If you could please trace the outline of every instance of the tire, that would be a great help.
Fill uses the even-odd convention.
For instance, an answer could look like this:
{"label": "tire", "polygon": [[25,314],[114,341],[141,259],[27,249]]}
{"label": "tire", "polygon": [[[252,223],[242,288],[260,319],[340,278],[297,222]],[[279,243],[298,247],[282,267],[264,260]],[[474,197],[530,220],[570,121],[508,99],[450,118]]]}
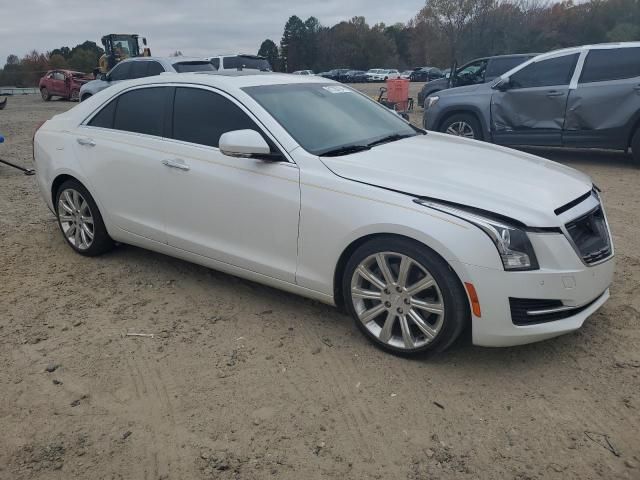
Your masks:
{"label": "tire", "polygon": [[465,113],[454,114],[446,118],[442,123],[439,131],[445,133],[471,139],[479,140],[483,140],[483,134],[480,122],[478,120],[474,115]]}
{"label": "tire", "polygon": [[44,102],[45,101],[49,101],[51,100],[51,96],[47,88],[46,87],[42,87],[44,88],[41,88],[41,96]]}
{"label": "tire", "polygon": [[70,95],[69,100],[72,101],[79,101],[79,90],[73,90]]}
{"label": "tire", "polygon": [[640,127],[638,127],[632,139],[631,144],[633,158],[637,166],[640,166]]}
{"label": "tire", "polygon": [[[465,326],[470,322],[470,309],[466,294],[456,274],[439,255],[427,247],[409,239],[392,236],[380,236],[360,246],[352,255],[346,264],[342,281],[344,304],[360,330],[379,348],[400,356],[416,356],[431,351],[443,351],[457,339]],[[409,266],[405,282],[400,277],[400,268],[406,261]],[[382,261],[386,264],[392,281],[388,282],[380,266]],[[424,281],[423,288],[412,293]],[[436,283],[428,287],[429,278]],[[422,308],[431,308],[431,313]]]}
{"label": "tire", "polygon": [[59,227],[67,244],[79,254],[90,257],[100,255],[112,249],[114,244],[106,229],[100,212],[93,198],[84,186],[74,178],[62,183],[56,192],[54,205]]}

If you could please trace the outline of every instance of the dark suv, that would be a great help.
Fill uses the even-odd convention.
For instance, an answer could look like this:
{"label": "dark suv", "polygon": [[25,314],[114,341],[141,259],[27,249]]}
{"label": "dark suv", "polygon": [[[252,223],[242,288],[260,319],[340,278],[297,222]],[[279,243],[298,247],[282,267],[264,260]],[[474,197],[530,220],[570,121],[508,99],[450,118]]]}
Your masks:
{"label": "dark suv", "polygon": [[431,81],[424,85],[418,95],[418,104],[424,107],[424,100],[430,95],[439,91],[450,88],[468,85],[485,83],[490,82],[506,72],[537,55],[538,54],[514,54],[479,58],[467,63],[456,69],[455,75]]}
{"label": "dark suv", "polygon": [[425,128],[504,145],[548,146],[632,150],[636,161],[640,162],[640,42],[627,42],[576,47],[543,54],[507,72],[490,84],[470,85],[440,92],[427,98],[423,121]]}

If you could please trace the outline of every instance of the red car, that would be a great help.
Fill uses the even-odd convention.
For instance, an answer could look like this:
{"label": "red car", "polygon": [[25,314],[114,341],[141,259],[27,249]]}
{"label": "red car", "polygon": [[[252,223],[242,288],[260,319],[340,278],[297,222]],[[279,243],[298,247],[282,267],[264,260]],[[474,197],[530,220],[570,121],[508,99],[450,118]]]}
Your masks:
{"label": "red car", "polygon": [[91,80],[92,78],[83,73],[67,70],[52,70],[47,72],[45,76],[40,79],[39,86],[43,101],[48,101],[55,96],[64,98],[69,100],[76,101],[79,99],[79,91],[81,86]]}

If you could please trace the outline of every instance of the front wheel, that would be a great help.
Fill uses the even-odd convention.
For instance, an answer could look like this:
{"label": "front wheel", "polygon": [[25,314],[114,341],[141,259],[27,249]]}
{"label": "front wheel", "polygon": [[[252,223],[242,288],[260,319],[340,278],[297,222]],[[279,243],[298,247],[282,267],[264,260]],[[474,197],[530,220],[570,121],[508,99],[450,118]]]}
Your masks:
{"label": "front wheel", "polygon": [[87,256],[96,256],[106,252],[114,247],[114,242],[108,234],[99,210],[93,198],[83,185],[76,180],[72,179],[66,181],[61,185],[56,194],[55,208],[60,229],[68,245],[78,253]]}
{"label": "front wheel", "polygon": [[385,236],[374,239],[358,248],[347,263],[342,284],[345,304],[360,330],[376,345],[395,354],[410,356],[433,350],[441,351],[447,348],[459,335],[470,316],[467,298],[462,286],[456,275],[446,262],[433,251],[416,242],[402,238]]}
{"label": "front wheel", "polygon": [[49,101],[51,98],[51,96],[47,88],[45,87],[44,86],[41,90],[41,96],[44,102],[45,101]]}
{"label": "front wheel", "polygon": [[465,138],[479,140],[483,140],[483,135],[480,123],[479,122],[476,117],[470,114],[455,114],[445,119],[441,126],[440,131],[451,135],[464,137]]}

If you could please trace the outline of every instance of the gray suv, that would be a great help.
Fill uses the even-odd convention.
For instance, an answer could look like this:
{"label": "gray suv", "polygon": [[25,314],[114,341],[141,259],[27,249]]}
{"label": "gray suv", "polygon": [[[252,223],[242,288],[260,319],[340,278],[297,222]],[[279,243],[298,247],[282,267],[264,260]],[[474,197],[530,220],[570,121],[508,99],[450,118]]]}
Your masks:
{"label": "gray suv", "polygon": [[443,90],[455,87],[485,83],[490,82],[501,75],[537,55],[533,54],[520,54],[502,55],[475,59],[459,67],[455,67],[455,73],[452,78],[450,74],[427,82],[418,93],[418,104],[424,107],[424,100],[429,96]]}
{"label": "gray suv", "polygon": [[214,71],[215,69],[208,60],[200,58],[191,58],[179,56],[180,57],[137,57],[124,60],[120,62],[106,74],[100,74],[97,79],[87,83],[82,86],[79,93],[80,101],[84,101],[91,96],[99,92],[120,81],[158,75],[164,72],[174,72],[179,73],[201,71]]}
{"label": "gray suv", "polygon": [[489,84],[471,85],[439,92],[426,99],[423,125],[427,129],[505,145],[553,146],[614,149],[627,151],[632,148],[635,160],[640,162],[640,41],[575,47],[540,55],[507,72]]}

